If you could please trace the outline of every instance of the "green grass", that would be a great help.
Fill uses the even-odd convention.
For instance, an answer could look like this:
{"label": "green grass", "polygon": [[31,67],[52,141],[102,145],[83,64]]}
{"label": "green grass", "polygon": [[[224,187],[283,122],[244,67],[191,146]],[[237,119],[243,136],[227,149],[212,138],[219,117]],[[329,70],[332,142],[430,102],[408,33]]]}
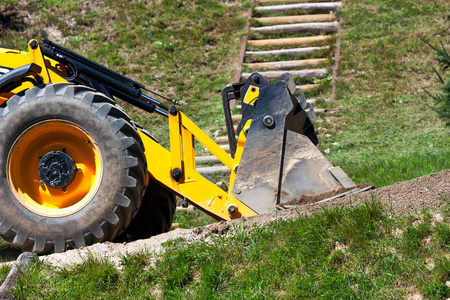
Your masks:
{"label": "green grass", "polygon": [[200,210],[194,208],[194,210],[190,212],[186,210],[178,209],[174,217],[173,224],[171,230],[178,228],[185,228],[185,229],[197,227],[209,224],[216,222],[216,220]]}
{"label": "green grass", "polygon": [[[213,243],[200,242],[192,245],[181,241],[168,242],[161,256],[146,252],[122,257],[122,270],[116,270],[108,260],[91,257],[81,264],[60,269],[37,263],[21,278],[14,293],[17,298],[95,299],[152,298],[185,299],[313,299],[317,298],[358,299],[403,299],[419,293],[429,299],[445,299],[450,297],[450,289],[445,283],[450,280],[448,252],[450,245],[450,222],[449,196],[444,194],[446,204],[437,210],[443,219],[438,221],[433,210],[426,210],[407,215],[396,215],[373,198],[358,207],[327,210],[322,213],[289,221],[278,221],[267,226],[240,231],[232,238],[212,237]],[[432,108],[433,100],[424,90],[434,91],[436,86],[434,53],[423,40],[436,44],[447,38],[449,2],[444,0],[429,1],[393,0],[346,1],[341,17],[341,53],[335,102],[323,101],[329,96],[325,90],[319,90],[317,106],[327,108],[329,112],[319,118],[315,126],[319,133],[320,150],[330,148],[329,160],[344,169],[356,183],[369,182],[379,187],[450,168],[450,130]],[[210,134],[223,124],[219,90],[233,79],[248,2],[227,6],[217,1],[163,1],[146,5],[138,1],[127,2],[110,0],[95,8],[69,0],[56,7],[54,1],[31,2],[27,7],[40,21],[39,25],[24,28],[18,24],[1,33],[1,47],[26,49],[26,39],[45,36],[45,27],[57,25],[64,39],[57,42],[172,97],[183,100],[182,109]],[[132,107],[125,105],[132,118],[143,125],[167,146],[166,125],[163,119],[145,114]],[[199,211],[177,214],[174,221],[185,228],[213,221]],[[1,248],[1,258],[8,249]],[[6,276],[7,269],[1,270],[2,277]],[[66,20],[76,20],[74,26]]]}
{"label": "green grass", "polygon": [[450,162],[447,158],[450,153],[450,130],[432,109],[433,100],[424,90],[433,90],[436,85],[432,66],[438,67],[433,50],[423,41],[426,39],[433,43],[443,37],[448,36],[444,11],[448,11],[450,7],[448,1],[391,1],[368,0],[347,2],[340,14],[341,20],[341,53],[335,102],[323,104],[335,114],[325,115],[329,122],[315,124],[320,133],[329,134],[331,138],[322,138],[318,148],[322,150],[329,148],[331,153],[327,157],[333,164],[340,165],[356,183],[371,182],[378,187],[391,184],[398,181],[410,179],[443,169],[450,168]]}
{"label": "green grass", "polygon": [[434,46],[430,44],[430,47],[436,52],[435,58],[438,63],[440,68],[443,73],[442,75],[437,69],[434,69],[439,83],[438,86],[438,91],[433,95],[429,94],[434,100],[434,104],[433,108],[447,124],[447,126],[450,126],[450,76],[448,73],[450,66],[450,55],[448,50],[446,49],[450,47],[447,43],[447,47],[443,44],[445,43],[441,41],[440,45],[436,45]]}
{"label": "green grass", "polygon": [[162,298],[167,299],[350,299],[402,299],[420,293],[428,299],[444,299],[449,296],[450,288],[445,284],[450,278],[450,261],[446,255],[450,246],[450,206],[447,198],[439,211],[427,209],[408,215],[396,215],[375,199],[369,199],[365,203],[352,207],[329,209],[309,217],[302,216],[295,220],[273,222],[268,225],[251,228],[237,227],[232,238],[211,236],[212,242],[187,243],[182,240],[169,241],[164,246],[164,253],[158,255],[144,251],[122,257],[121,270],[117,270],[106,260],[90,256],[81,263],[70,267],[57,268],[37,263],[22,277],[13,293],[19,299],[121,299],[125,298],[152,299]]}
{"label": "green grass", "polygon": [[[0,4],[1,9],[19,9],[32,15],[36,20],[32,26],[27,26],[25,15],[11,18],[10,30],[3,30],[0,41],[1,47],[26,50],[28,39],[47,37],[71,50],[110,68],[172,98],[182,101],[181,109],[208,133],[212,133],[223,125],[222,108],[220,90],[234,80],[245,18],[241,13],[249,4],[237,1],[227,5],[211,0],[172,1],[166,0],[145,4],[140,1],[107,0],[103,2],[97,1],[91,5],[72,0],[61,1],[41,0],[33,1],[22,7],[16,7]],[[168,126],[165,118],[147,114],[128,104],[121,103],[133,119],[150,131],[164,146],[168,146]]]}

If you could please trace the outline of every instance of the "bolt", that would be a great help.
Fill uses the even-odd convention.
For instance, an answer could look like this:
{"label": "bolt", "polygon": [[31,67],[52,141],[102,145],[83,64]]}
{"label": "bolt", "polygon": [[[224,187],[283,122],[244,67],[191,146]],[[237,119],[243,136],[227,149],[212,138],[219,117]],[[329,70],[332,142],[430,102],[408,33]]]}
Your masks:
{"label": "bolt", "polygon": [[43,179],[42,181],[41,179],[39,182],[39,185],[43,185],[44,183]]}
{"label": "bolt", "polygon": [[62,148],[62,152],[66,153],[66,148]]}
{"label": "bolt", "polygon": [[64,192],[66,192],[67,191],[65,187],[61,190]]}
{"label": "bolt", "polygon": [[263,118],[263,122],[266,127],[270,129],[273,129],[275,125],[275,121],[273,117],[274,116],[268,115],[267,115]]}
{"label": "bolt", "polygon": [[261,83],[260,82],[260,76],[256,74],[254,76],[253,74],[252,80],[257,84]]}
{"label": "bolt", "polygon": [[174,116],[176,116],[178,112],[178,109],[174,106],[170,106],[169,109],[169,113]]}
{"label": "bolt", "polygon": [[241,191],[238,187],[235,191],[236,194],[241,194]]}
{"label": "bolt", "polygon": [[81,172],[83,170],[81,169],[83,168],[80,167],[76,168],[77,173],[78,172]]}
{"label": "bolt", "polygon": [[184,199],[182,203],[182,207],[185,208],[187,208],[189,205],[186,199]]}
{"label": "bolt", "polygon": [[182,174],[182,173],[181,169],[177,168],[176,168],[172,170],[171,175],[173,179],[177,181],[181,178]]}
{"label": "bolt", "polygon": [[37,49],[38,45],[37,41],[33,40],[30,42],[30,45],[31,49]]}
{"label": "bolt", "polygon": [[231,204],[228,208],[228,212],[231,214],[235,213],[237,210],[236,206],[232,205]]}

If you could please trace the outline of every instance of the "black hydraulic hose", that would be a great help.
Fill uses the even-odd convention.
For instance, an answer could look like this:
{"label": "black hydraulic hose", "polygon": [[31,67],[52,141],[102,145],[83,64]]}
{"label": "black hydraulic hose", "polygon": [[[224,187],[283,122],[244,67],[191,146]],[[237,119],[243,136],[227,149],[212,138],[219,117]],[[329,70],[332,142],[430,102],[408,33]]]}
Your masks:
{"label": "black hydraulic hose", "polygon": [[[69,81],[76,81],[76,77],[82,74],[95,80],[107,86],[108,90],[115,96],[148,112],[156,112],[167,117],[168,105],[142,93],[141,88],[145,88],[145,86],[111,70],[75,53],[48,40],[44,39],[43,43],[40,43],[41,49],[44,55],[69,66],[76,74],[71,77]],[[159,106],[162,110],[158,108]]]}
{"label": "black hydraulic hose", "polygon": [[50,50],[46,47],[42,47],[42,52],[47,56],[65,64],[68,64],[68,62],[75,66],[79,74],[84,74],[110,87],[114,87],[124,93],[134,98],[139,98],[142,93],[140,89],[129,85],[111,76],[106,72],[99,71],[89,65],[66,56],[55,51]]}
{"label": "black hydraulic hose", "polygon": [[50,51],[54,53],[58,53],[72,60],[79,62],[88,66],[91,68],[116,79],[128,85],[138,88],[144,88],[145,86],[133,80],[111,70],[82,56],[69,50],[50,41],[45,38],[41,44],[42,49],[42,44],[47,45],[46,49],[50,48]]}
{"label": "black hydraulic hose", "polygon": [[140,98],[150,102],[163,109],[167,111],[169,110],[169,106],[147,95],[143,94],[141,94]]}
{"label": "black hydraulic hose", "polygon": [[150,113],[156,112],[157,113],[163,116],[168,117],[168,112],[160,109],[154,104],[139,98],[134,98],[114,88],[109,87],[109,91],[110,90],[112,95],[117,97],[129,103]]}

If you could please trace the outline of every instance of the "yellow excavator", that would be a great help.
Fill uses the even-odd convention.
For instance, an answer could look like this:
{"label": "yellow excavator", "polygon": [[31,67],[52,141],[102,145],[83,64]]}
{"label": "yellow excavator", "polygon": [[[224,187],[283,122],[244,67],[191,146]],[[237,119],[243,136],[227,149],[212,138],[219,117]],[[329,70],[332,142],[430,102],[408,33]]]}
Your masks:
{"label": "yellow excavator", "polygon": [[[28,42],[28,52],[0,48],[0,233],[3,239],[24,251],[39,253],[61,252],[71,248],[124,237],[137,239],[168,231],[175,211],[177,196],[219,220],[227,220],[272,212],[303,195],[315,195],[355,186],[340,167],[333,167],[315,146],[318,142],[313,126],[315,116],[302,91],[296,89],[292,76],[286,72],[273,85],[257,73],[251,75],[245,82],[233,84],[221,90],[231,153],[226,152],[188,118],[179,108],[176,101],[148,89],[143,85],[104,67],[46,39],[40,42],[34,39]],[[114,100],[120,99],[151,113],[167,117],[170,137],[170,149],[163,148],[152,135],[132,120]],[[204,175],[196,171],[194,140],[200,143],[231,171],[227,192]],[[240,101],[242,108],[242,118],[235,133],[230,112],[231,101]]]}

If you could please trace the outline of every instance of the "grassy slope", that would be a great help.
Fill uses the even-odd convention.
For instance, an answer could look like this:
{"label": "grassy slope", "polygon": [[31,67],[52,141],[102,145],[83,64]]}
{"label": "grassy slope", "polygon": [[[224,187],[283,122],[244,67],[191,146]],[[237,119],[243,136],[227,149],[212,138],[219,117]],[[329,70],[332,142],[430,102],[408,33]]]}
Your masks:
{"label": "grassy slope", "polygon": [[364,1],[348,1],[342,14],[341,33],[341,56],[336,95],[337,103],[329,104],[330,110],[336,110],[336,119],[333,125],[320,125],[333,135],[329,140],[322,139],[321,149],[331,148],[329,158],[333,163],[341,165],[356,182],[370,182],[378,187],[413,178],[450,167],[450,161],[446,158],[450,156],[450,131],[430,108],[431,98],[424,92],[424,88],[432,91],[437,82],[431,68],[437,65],[433,59],[435,54],[422,40],[428,40],[434,43],[441,40],[449,40],[448,27],[448,1],[390,1],[368,0]]}
{"label": "grassy slope", "polygon": [[67,299],[304,299],[400,299],[423,296],[429,299],[447,299],[450,295],[450,288],[445,283],[450,280],[448,250],[450,246],[450,204],[448,199],[437,215],[426,209],[413,216],[395,217],[393,212],[386,209],[377,201],[369,201],[357,207],[328,210],[310,217],[301,217],[294,221],[278,221],[266,226],[255,228],[251,231],[237,229],[237,234],[233,238],[211,237],[213,243],[203,242],[188,244],[178,240],[165,243],[165,254],[157,255],[144,251],[138,254],[125,256],[122,260],[122,270],[118,272],[112,264],[101,258],[89,257],[81,264],[66,268],[54,268],[37,263],[20,279],[14,294],[20,298]]}
{"label": "grassy slope", "polygon": [[[53,269],[38,264],[21,280],[15,293],[19,297],[40,298],[153,298],[186,299],[217,298],[231,299],[258,298],[373,298],[402,298],[418,293],[432,299],[444,299],[450,297],[450,290],[444,283],[450,279],[448,271],[450,263],[447,258],[450,236],[448,206],[441,207],[441,221],[435,223],[429,211],[420,212],[418,216],[395,217],[375,201],[356,208],[335,210],[295,221],[279,222],[256,230],[251,234],[243,231],[233,239],[216,238],[215,244],[184,245],[181,240],[167,244],[167,254],[154,264],[150,254],[123,257],[123,272],[118,272],[107,262],[94,258],[68,269]],[[333,136],[328,139],[322,138],[321,149],[330,148],[329,160],[340,165],[358,182],[369,181],[379,186],[449,167],[449,131],[428,106],[430,101],[422,90],[433,86],[435,82],[431,69],[433,54],[420,38],[428,38],[433,42],[446,37],[449,6],[445,1],[395,1],[366,0],[348,2],[342,16],[342,53],[336,103],[322,103],[336,113],[324,116],[334,122],[319,124],[321,134],[328,133]],[[148,60],[169,56],[169,62],[159,60],[162,70],[142,62],[150,70],[170,75],[172,82],[154,81],[139,72],[139,64],[132,67],[119,59],[116,65],[106,50],[98,58],[112,67],[124,68],[123,72],[135,78],[143,78],[160,90],[168,90],[171,96],[179,94],[189,103],[185,107],[197,120],[206,123],[206,117],[219,113],[218,97],[212,95],[218,92],[205,83],[195,86],[199,74],[224,74],[220,68],[228,64],[218,62],[214,69],[197,69],[197,62],[182,59],[181,52],[190,52],[198,59],[205,59],[205,53],[200,54],[205,44],[197,44],[199,37],[177,45],[177,37],[186,28],[171,25],[169,29],[157,31],[161,37],[149,44],[138,43],[134,46],[142,50],[118,52],[125,61],[149,47]],[[79,52],[100,50],[118,39],[102,38],[104,31],[98,29],[96,38],[86,33],[96,26],[87,24],[83,30],[77,25],[73,34],[83,36],[83,42],[69,41],[70,46]],[[101,20],[107,24],[113,12],[132,18],[140,14],[130,9],[140,8],[136,2],[124,5],[109,0],[106,8],[93,17],[93,24]],[[128,35],[122,22],[112,22],[113,37]],[[165,15],[169,20],[191,22],[190,18],[185,18],[192,9],[174,12],[177,18]],[[154,11],[151,6],[145,9],[152,11],[151,20],[165,20],[158,12],[176,8],[159,7]],[[230,53],[225,49],[215,59],[236,57],[238,46]],[[178,80],[187,80],[194,91],[184,89],[185,84],[175,89]],[[204,106],[194,100],[205,93],[209,93]],[[137,115],[149,127],[160,124]],[[199,46],[194,51],[184,51],[189,42]],[[201,1],[184,1],[184,7]],[[180,59],[178,67],[170,59]],[[180,44],[175,53],[169,49]],[[176,77],[179,71],[185,77]],[[203,23],[197,16],[196,23]],[[236,7],[232,11],[244,11]],[[228,72],[232,78],[232,67]]]}
{"label": "grassy slope", "polygon": [[[163,94],[181,101],[183,111],[207,132],[213,132],[223,125],[220,90],[234,80],[245,19],[245,4],[240,5],[238,1],[227,1],[223,2],[210,0],[173,1],[167,0],[150,2],[113,0],[80,2],[75,0],[56,1],[52,0],[35,0],[17,9],[15,4],[1,4],[0,8],[12,17],[12,24],[4,25],[17,30],[2,30],[0,47],[27,50],[27,41],[32,38],[39,39],[45,37],[139,82]],[[164,145],[168,145],[167,120],[156,115],[149,115],[125,103],[122,103],[133,119],[152,132]],[[29,20],[27,13],[31,14],[34,21]],[[8,0],[13,3],[18,1]]]}

